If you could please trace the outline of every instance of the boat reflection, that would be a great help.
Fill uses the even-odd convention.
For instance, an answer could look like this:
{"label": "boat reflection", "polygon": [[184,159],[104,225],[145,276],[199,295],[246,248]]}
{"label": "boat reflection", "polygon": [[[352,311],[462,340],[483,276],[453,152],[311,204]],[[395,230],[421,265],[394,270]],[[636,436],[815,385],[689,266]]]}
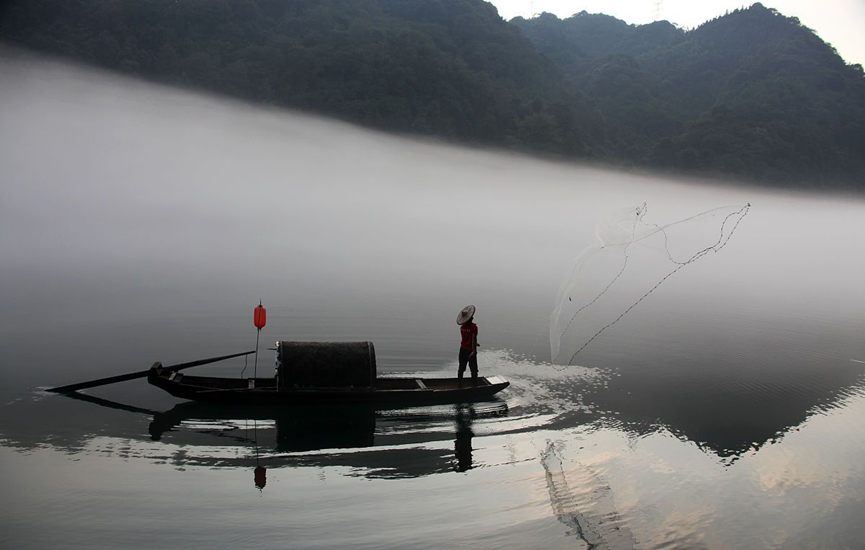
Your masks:
{"label": "boat reflection", "polygon": [[[251,457],[208,457],[208,450],[215,445],[244,445],[254,451],[255,468],[347,466],[349,474],[375,478],[408,478],[452,471],[465,472],[473,467],[472,449],[473,425],[479,421],[488,421],[508,416],[508,407],[505,402],[496,400],[488,402],[408,409],[385,410],[368,407],[311,406],[270,408],[255,407],[238,408],[186,402],[164,412],[154,414],[148,430],[151,440],[185,446],[186,452],[173,456],[171,460],[177,466],[197,465],[234,466],[251,465]],[[265,474],[262,470],[256,477],[256,486],[265,484]],[[442,447],[445,441],[454,441],[453,452]]]}
{"label": "boat reflection", "polygon": [[212,435],[224,440],[229,433],[240,442],[255,443],[271,451],[282,452],[297,452],[336,448],[353,448],[373,446],[375,439],[377,409],[365,407],[250,407],[224,406],[191,402],[184,402],[165,412],[154,413],[148,429],[151,440],[159,441],[167,437],[173,444],[204,444],[201,435]]}
{"label": "boat reflection", "polygon": [[[178,467],[256,468],[255,485],[262,489],[267,483],[267,469],[291,467],[329,467],[348,468],[344,475],[374,478],[409,478],[456,471],[464,472],[474,467],[473,440],[477,423],[485,423],[484,434],[501,433],[508,430],[495,425],[499,422],[506,423],[510,407],[500,398],[466,404],[388,409],[354,405],[334,406],[309,405],[290,407],[228,406],[184,401],[165,411],[157,411],[86,394],[74,393],[40,402],[20,403],[31,412],[22,416],[16,433],[7,432],[6,444],[20,448],[34,448],[47,445],[72,455],[94,452],[111,453],[115,441],[123,440],[124,454]],[[31,429],[33,421],[44,426],[46,417],[53,419],[51,433]],[[94,428],[83,433],[80,427],[82,422],[89,422]],[[121,412],[109,414],[106,409]]]}

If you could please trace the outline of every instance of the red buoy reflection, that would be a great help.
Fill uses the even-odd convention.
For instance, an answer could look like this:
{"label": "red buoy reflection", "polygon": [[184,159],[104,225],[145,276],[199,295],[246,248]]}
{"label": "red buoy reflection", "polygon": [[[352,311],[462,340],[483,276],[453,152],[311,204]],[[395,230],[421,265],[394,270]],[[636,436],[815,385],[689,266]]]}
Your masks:
{"label": "red buoy reflection", "polygon": [[267,482],[266,477],[266,468],[259,466],[255,468],[254,473],[255,484],[258,489],[262,489],[265,487]]}

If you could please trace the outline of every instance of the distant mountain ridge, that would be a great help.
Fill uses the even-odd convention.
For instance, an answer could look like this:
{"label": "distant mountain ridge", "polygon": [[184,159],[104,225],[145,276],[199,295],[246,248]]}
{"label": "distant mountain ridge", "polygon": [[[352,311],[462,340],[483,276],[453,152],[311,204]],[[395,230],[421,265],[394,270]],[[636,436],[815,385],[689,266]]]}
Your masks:
{"label": "distant mountain ridge", "polygon": [[635,27],[609,16],[581,13],[563,20],[547,13],[533,19],[502,20],[493,6],[479,0],[220,0],[7,0],[0,8],[0,40],[162,82],[205,89],[248,100],[318,112],[386,130],[441,137],[466,143],[528,150],[622,165],[781,183],[865,188],[865,79],[860,65],[846,65],[833,49],[797,21],[759,4],[719,17],[689,32],[663,21]]}
{"label": "distant mountain ridge", "polygon": [[[860,65],[847,66],[832,48],[793,18],[789,18],[758,3],[706,23],[688,33],[664,23],[633,27],[605,16],[582,14],[563,20],[547,15],[530,20],[513,20],[543,53],[555,60],[569,77],[570,84],[593,99],[607,122],[612,154],[624,160],[634,159],[651,166],[784,182],[808,181],[828,184],[860,181],[865,172],[865,79]],[[608,30],[603,50],[595,40],[593,55],[575,56],[570,52],[586,51],[584,30],[604,27]],[[556,51],[560,48],[568,52],[568,60]]]}
{"label": "distant mountain ridge", "polygon": [[685,31],[666,21],[660,21],[644,25],[630,25],[612,16],[601,14],[590,14],[584,11],[563,20],[550,13],[543,13],[532,19],[517,17],[509,21],[520,28],[539,50],[547,55],[567,72],[578,71],[582,61],[601,56],[617,54],[636,56],[664,46],[668,46],[684,38]]}

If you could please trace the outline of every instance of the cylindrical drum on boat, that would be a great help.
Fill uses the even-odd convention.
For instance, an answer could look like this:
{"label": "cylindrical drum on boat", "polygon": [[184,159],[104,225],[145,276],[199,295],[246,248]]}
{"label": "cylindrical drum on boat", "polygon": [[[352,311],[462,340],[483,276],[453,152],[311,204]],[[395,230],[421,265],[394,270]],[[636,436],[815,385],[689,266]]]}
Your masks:
{"label": "cylindrical drum on boat", "polygon": [[351,387],[366,388],[374,385],[377,374],[376,370],[375,351],[372,342],[308,342],[278,341],[277,346],[277,369],[280,388],[347,388]]}

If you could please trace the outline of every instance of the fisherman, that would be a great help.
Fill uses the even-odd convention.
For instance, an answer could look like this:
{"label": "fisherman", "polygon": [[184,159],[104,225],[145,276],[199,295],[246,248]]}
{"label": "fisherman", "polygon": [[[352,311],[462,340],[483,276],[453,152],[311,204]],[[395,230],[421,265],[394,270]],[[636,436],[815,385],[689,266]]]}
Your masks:
{"label": "fisherman", "polygon": [[462,386],[462,381],[466,366],[468,363],[471,373],[473,386],[477,386],[478,371],[477,354],[477,348],[479,345],[477,341],[478,327],[473,321],[476,309],[474,305],[468,305],[460,311],[457,320],[457,324],[460,325],[461,343],[459,353],[459,364],[458,375],[459,385]]}

